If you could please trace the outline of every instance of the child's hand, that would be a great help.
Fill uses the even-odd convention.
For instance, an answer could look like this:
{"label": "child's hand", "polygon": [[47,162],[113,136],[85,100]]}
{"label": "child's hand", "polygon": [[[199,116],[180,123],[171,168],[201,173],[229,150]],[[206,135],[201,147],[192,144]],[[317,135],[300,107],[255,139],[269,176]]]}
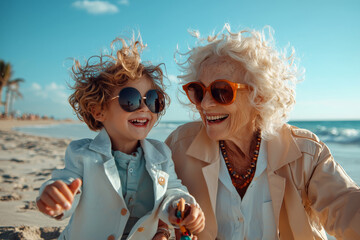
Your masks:
{"label": "child's hand", "polygon": [[69,210],[73,201],[75,195],[78,191],[82,184],[81,179],[76,179],[68,185],[62,181],[58,180],[53,183],[46,186],[40,197],[37,199],[36,203],[38,208],[41,212],[50,216],[55,217],[61,215],[65,210]]}
{"label": "child's hand", "polygon": [[170,212],[169,221],[174,225],[178,225],[180,224],[186,227],[192,234],[196,234],[202,232],[205,226],[205,219],[203,211],[199,208],[192,204],[193,205],[186,205],[185,210],[185,215],[183,220],[179,223],[177,218],[176,215],[177,208],[171,207],[170,208]]}
{"label": "child's hand", "polygon": [[158,227],[157,231],[155,235],[152,239],[153,240],[167,240],[169,239],[171,234],[170,235],[169,229],[167,224],[160,219],[159,219],[158,223]]}
{"label": "child's hand", "polygon": [[[175,239],[181,239],[181,231],[179,229],[175,229]],[[196,235],[192,234],[191,240],[198,240],[199,239]]]}
{"label": "child's hand", "polygon": [[168,240],[168,238],[162,233],[158,233],[151,239],[154,240]]}

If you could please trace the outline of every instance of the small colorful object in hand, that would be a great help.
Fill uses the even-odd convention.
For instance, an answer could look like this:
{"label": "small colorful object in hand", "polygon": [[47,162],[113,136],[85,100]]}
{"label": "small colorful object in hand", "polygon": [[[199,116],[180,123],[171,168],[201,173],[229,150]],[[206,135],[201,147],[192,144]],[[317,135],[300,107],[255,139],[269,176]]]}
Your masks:
{"label": "small colorful object in hand", "polygon": [[[185,201],[182,197],[179,202],[178,201],[176,214],[177,220],[178,225],[183,218],[184,218],[185,206]],[[191,238],[192,234],[183,226],[180,226],[181,236],[180,240],[191,240]]]}
{"label": "small colorful object in hand", "polygon": [[191,233],[183,226],[181,226],[180,229],[181,233],[182,232],[180,240],[191,240]]}
{"label": "small colorful object in hand", "polygon": [[188,236],[181,236],[180,240],[190,240],[192,239]]}

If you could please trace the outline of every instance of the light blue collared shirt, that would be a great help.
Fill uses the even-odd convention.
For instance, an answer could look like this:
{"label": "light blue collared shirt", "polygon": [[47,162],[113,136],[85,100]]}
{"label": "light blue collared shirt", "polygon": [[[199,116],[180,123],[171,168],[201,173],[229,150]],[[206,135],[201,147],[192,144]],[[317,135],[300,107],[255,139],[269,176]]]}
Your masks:
{"label": "light blue collared shirt", "polygon": [[122,189],[122,193],[127,207],[130,212],[130,216],[124,231],[124,235],[128,234],[139,219],[145,215],[152,210],[154,206],[154,202],[153,183],[151,178],[145,167],[145,160],[142,148],[138,147],[136,151],[130,154],[126,154],[120,151],[113,151],[115,162],[119,173]]}
{"label": "light blue collared shirt", "polygon": [[249,239],[253,240],[258,239],[265,239],[269,240],[273,239],[277,239],[275,222],[271,198],[269,190],[269,185],[266,171],[267,165],[267,160],[266,141],[262,140],[260,148],[260,152],[258,157],[255,175],[246,192],[242,200],[241,198],[233,185],[222,155],[220,154],[220,167],[217,198],[216,215],[218,226],[218,234],[217,239],[222,240],[230,240]]}

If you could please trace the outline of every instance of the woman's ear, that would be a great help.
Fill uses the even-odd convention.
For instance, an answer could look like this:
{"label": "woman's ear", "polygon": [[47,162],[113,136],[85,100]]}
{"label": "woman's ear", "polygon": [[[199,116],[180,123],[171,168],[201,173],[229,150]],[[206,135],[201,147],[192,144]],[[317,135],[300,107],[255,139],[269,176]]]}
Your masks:
{"label": "woman's ear", "polygon": [[91,113],[94,119],[101,122],[105,121],[106,117],[106,111],[99,105],[95,105],[97,106],[93,106],[91,110]]}
{"label": "woman's ear", "polygon": [[258,95],[257,97],[256,95],[255,102],[256,104],[260,104],[264,103],[264,98],[263,97]]}

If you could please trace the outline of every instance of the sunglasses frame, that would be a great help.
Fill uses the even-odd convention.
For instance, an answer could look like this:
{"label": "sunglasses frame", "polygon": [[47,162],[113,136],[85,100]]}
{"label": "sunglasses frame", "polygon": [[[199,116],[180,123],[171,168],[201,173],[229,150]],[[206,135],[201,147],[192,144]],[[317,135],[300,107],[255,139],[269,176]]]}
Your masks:
{"label": "sunglasses frame", "polygon": [[[118,100],[119,105],[124,111],[129,112],[134,112],[141,108],[142,102],[143,100],[146,106],[152,113],[157,114],[161,113],[165,108],[165,97],[163,93],[157,89],[149,89],[145,94],[145,96],[142,96],[141,97],[141,93],[136,88],[132,87],[126,87],[122,89],[121,89],[118,95],[114,97],[113,97],[109,100],[111,101],[120,97],[120,93],[125,89],[134,89],[139,93],[141,101],[139,107],[133,110],[134,111],[129,111],[123,108],[119,101]],[[146,101],[147,98],[146,95],[151,91],[156,91],[156,92],[161,94],[163,98],[164,105],[160,112],[152,112]]]}
{"label": "sunglasses frame", "polygon": [[[235,101],[236,97],[237,90],[248,90],[252,88],[249,85],[232,82],[228,80],[224,79],[218,79],[214,81],[208,86],[206,88],[202,83],[197,81],[191,82],[188,83],[182,86],[182,87],[191,103],[197,105],[201,104],[202,100],[198,103],[193,102],[190,97],[188,91],[188,87],[192,84],[196,84],[200,86],[203,90],[203,98],[205,97],[206,92],[209,92],[214,101],[219,104],[224,105],[229,105],[233,103]],[[216,100],[212,94],[211,90],[211,86],[218,82],[224,82],[230,85],[231,88],[233,92],[233,99],[228,103],[222,103]]]}

